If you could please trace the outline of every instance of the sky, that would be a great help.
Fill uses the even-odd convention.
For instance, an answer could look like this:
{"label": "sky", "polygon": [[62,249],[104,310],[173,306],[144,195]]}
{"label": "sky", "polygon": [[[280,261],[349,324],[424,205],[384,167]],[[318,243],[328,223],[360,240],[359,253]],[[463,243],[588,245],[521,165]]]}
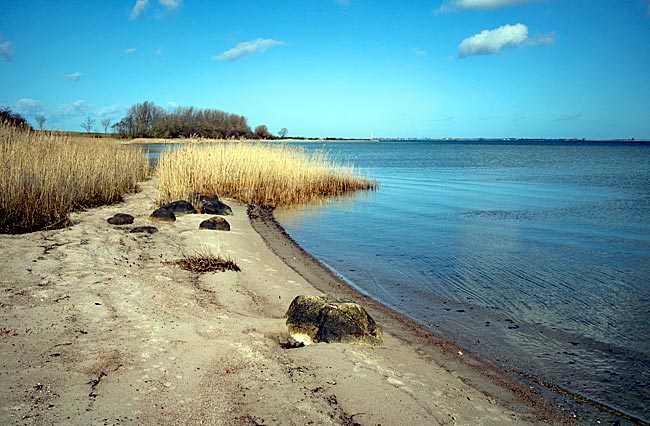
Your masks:
{"label": "sky", "polygon": [[45,116],[45,129],[83,131],[81,124],[90,116],[102,132],[101,120],[119,121],[132,104],[150,101],[170,111],[179,106],[217,109],[246,116],[251,128],[264,123],[273,134],[286,127],[290,136],[320,137],[381,138],[525,138],[650,139],[650,0],[237,0],[3,0],[0,9],[0,106],[22,114],[36,128],[36,116]]}

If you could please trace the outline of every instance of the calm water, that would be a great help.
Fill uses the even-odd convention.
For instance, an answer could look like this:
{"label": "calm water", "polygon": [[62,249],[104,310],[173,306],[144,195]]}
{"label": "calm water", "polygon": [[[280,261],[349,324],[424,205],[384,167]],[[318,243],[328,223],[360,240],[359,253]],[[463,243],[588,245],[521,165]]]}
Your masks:
{"label": "calm water", "polygon": [[275,211],[279,221],[300,244],[364,292],[415,319],[505,369],[528,374],[640,418],[650,421],[650,292],[650,145],[587,143],[439,143],[436,142],[333,143],[324,147],[340,159],[352,158],[357,166],[382,183],[378,191],[330,201],[326,205]]}

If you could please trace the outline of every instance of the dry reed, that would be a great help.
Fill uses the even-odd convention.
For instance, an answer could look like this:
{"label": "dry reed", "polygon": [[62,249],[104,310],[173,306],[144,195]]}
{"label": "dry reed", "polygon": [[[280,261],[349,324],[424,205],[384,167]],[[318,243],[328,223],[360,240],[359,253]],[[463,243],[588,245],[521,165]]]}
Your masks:
{"label": "dry reed", "polygon": [[171,150],[162,154],[158,166],[158,200],[161,204],[187,197],[191,191],[234,198],[244,203],[272,206],[300,204],[331,195],[338,195],[357,190],[374,189],[378,183],[356,172],[353,165],[334,161],[322,150],[308,151],[302,148],[285,145],[240,142],[206,145],[192,145]]}
{"label": "dry reed", "polygon": [[241,270],[234,260],[227,256],[228,257],[217,256],[206,250],[197,250],[196,254],[188,255],[184,255],[181,259],[169,262],[168,263],[177,265],[183,269],[196,273],[216,272],[233,271],[238,272]]}
{"label": "dry reed", "polygon": [[69,213],[75,209],[86,208],[120,201],[123,194],[136,191],[138,182],[144,179],[149,172],[148,160],[141,150],[122,146],[106,140],[76,138],[48,133],[23,131],[0,123],[0,205],[0,233],[22,233],[65,226],[69,223]]}

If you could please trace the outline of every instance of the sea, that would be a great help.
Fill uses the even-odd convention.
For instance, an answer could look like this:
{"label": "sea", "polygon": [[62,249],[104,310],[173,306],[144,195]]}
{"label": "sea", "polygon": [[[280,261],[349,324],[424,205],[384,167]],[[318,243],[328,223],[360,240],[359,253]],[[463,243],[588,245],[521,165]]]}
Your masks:
{"label": "sea", "polygon": [[644,424],[650,421],[650,143],[569,141],[383,141],[373,142],[295,143],[307,150],[324,150],[337,162],[352,163],[359,172],[379,182],[378,189],[325,200],[315,204],[275,210],[277,220],[300,245],[360,291],[430,328],[534,387],[559,395],[557,401],[584,423]]}

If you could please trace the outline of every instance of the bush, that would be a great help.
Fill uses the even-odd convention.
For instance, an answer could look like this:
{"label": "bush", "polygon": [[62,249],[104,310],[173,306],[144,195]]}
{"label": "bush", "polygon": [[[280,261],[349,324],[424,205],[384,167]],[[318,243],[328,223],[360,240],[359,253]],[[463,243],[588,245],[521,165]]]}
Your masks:
{"label": "bush", "polygon": [[8,107],[4,109],[0,110],[0,125],[5,124],[10,127],[14,127],[21,128],[27,130],[33,130],[32,126],[28,123],[26,119],[17,113],[13,113]]}

